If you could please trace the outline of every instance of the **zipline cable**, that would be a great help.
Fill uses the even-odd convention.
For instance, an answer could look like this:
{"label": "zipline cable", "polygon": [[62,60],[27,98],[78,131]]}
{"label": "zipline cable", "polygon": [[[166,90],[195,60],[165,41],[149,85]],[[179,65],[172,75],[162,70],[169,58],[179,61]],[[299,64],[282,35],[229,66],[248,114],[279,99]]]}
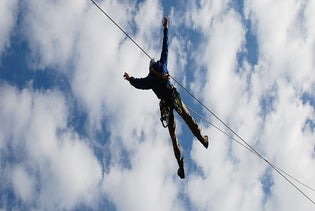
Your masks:
{"label": "zipline cable", "polygon": [[193,113],[199,118],[210,125],[211,126],[215,128],[229,138],[242,146],[248,150],[255,154],[254,151],[253,151],[248,147],[244,144],[236,139],[232,136],[226,132],[218,126],[214,124],[209,120],[204,117],[195,110],[190,107],[186,105],[185,105],[189,111],[190,110]]}
{"label": "zipline cable", "polygon": [[262,158],[264,158],[252,147],[241,137],[229,126],[220,118],[212,111],[205,105],[196,97],[185,87],[173,77],[171,76],[170,76],[173,80],[193,98],[204,108],[212,115],[222,124],[238,138],[248,147],[245,148],[248,148],[254,153],[258,156]]}
{"label": "zipline cable", "polygon": [[138,43],[124,30],[106,13],[94,0],[91,0],[91,1],[105,16],[122,32],[139,48],[149,59],[153,59],[152,58]]}
{"label": "zipline cable", "polygon": [[224,131],[220,128],[216,126],[208,120],[203,117],[198,113],[190,108],[190,110],[194,113],[200,118],[223,133],[234,141],[241,145],[250,151],[263,160],[272,168],[277,172],[286,180],[296,189],[315,205],[315,201],[313,200],[307,195],[290,180],[284,175],[286,175],[295,181],[312,191],[315,192],[315,189],[297,179],[297,178],[292,176],[285,171],[278,167],[272,163],[250,145],[239,135],[229,126],[220,118],[212,111],[206,106],[196,97],[185,87],[173,77],[171,76],[170,76],[173,80],[193,98],[204,108],[212,115],[230,131],[238,138],[243,142],[244,143],[242,143]]}
{"label": "zipline cable", "polygon": [[[272,168],[278,173],[286,180],[296,189],[302,194],[309,200],[314,204],[314,201],[307,195],[301,190],[291,181],[285,176],[283,175],[286,175],[296,182],[314,192],[315,192],[315,189],[306,184],[302,182],[296,178],[292,176],[280,168],[273,164],[262,156],[258,156],[258,157],[262,159]],[[233,137],[226,132],[224,130],[217,126],[193,109],[186,105],[187,109],[189,110],[197,116],[202,120],[204,121],[221,132],[228,137],[233,141],[237,143],[257,156],[257,153],[254,153],[256,152],[252,150],[252,147],[249,147]]]}
{"label": "zipline cable", "polygon": [[[273,164],[258,152],[250,145],[239,135],[229,126],[220,118],[206,106],[196,97],[186,88],[172,76],[170,74],[170,77],[192,97],[205,109],[212,115],[220,122],[239,139],[243,142],[244,143],[242,143],[231,136],[218,127],[208,121],[209,120],[205,121],[211,124],[210,125],[214,126],[217,129],[222,132],[230,138],[238,143],[244,147],[263,160],[271,167],[288,182],[298,191],[311,202],[315,205],[315,202],[306,194],[289,179],[287,178],[289,177],[297,182],[314,191],[314,189],[299,180],[287,173],[283,170]],[[144,53],[149,59],[153,59],[152,58],[134,39],[124,30],[98,5],[94,0],[90,0],[109,20],[122,32]],[[203,119],[205,120],[205,118],[201,118]],[[284,176],[287,175],[288,177]]]}
{"label": "zipline cable", "polygon": [[312,191],[315,192],[315,189],[297,179],[286,172],[272,163],[256,150],[250,145],[229,126],[220,118],[206,106],[196,97],[185,87],[173,77],[169,76],[182,88],[193,98],[204,108],[211,114],[239,139],[244,143],[240,142],[217,126],[215,125],[195,111],[190,108],[188,108],[200,118],[223,133],[232,140],[236,142],[255,154],[263,160],[271,167],[276,171],[286,180],[292,185],[307,198],[315,205],[315,201],[313,200],[294,184],[284,175],[286,175],[295,181]]}

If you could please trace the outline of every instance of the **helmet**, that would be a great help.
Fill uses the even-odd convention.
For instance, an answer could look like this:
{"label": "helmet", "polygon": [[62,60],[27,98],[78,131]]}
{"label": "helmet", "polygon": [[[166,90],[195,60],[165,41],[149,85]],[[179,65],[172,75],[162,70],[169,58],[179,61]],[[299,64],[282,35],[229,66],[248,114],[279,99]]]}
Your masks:
{"label": "helmet", "polygon": [[152,68],[155,63],[155,59],[153,57],[150,61],[149,66],[149,71],[151,68],[151,66]]}

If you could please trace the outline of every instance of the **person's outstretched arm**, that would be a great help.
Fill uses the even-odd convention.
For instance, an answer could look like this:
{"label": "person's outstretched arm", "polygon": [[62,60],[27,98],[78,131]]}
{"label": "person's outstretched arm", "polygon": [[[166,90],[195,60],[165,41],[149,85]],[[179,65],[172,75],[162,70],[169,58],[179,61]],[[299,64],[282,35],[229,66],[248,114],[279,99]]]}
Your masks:
{"label": "person's outstretched arm", "polygon": [[167,17],[164,17],[163,22],[164,31],[163,29],[164,36],[163,37],[162,49],[160,61],[162,63],[165,65],[167,65],[168,53],[168,21]]}
{"label": "person's outstretched arm", "polygon": [[151,89],[151,84],[148,78],[149,77],[143,78],[135,78],[131,76],[129,76],[129,74],[125,72],[124,75],[124,79],[130,82],[131,85],[138,89],[142,89],[146,90]]}

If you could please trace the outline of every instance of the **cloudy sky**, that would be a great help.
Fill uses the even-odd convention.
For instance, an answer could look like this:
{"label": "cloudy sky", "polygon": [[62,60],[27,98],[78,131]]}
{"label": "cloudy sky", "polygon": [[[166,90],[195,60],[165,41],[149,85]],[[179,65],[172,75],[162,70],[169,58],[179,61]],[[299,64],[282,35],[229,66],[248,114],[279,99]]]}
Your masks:
{"label": "cloudy sky", "polygon": [[[203,133],[209,135],[210,145],[207,151],[193,136],[177,114],[177,130],[185,159],[186,179],[180,180],[176,173],[177,167],[168,133],[160,124],[158,101],[153,92],[133,89],[122,77],[125,71],[139,78],[148,74],[149,59],[88,0],[21,0],[1,0],[0,7],[0,208],[6,209],[73,210],[93,209],[98,210],[233,210],[274,210],[284,211],[297,210],[314,210],[315,205],[294,188],[261,159],[216,129],[196,117],[202,128]],[[124,0],[118,1],[105,0],[96,2],[153,57],[159,58],[161,49],[163,16],[169,16],[169,72],[250,144],[271,162],[310,187],[315,188],[315,11],[315,1],[311,0],[237,0],[181,1],[153,0],[139,1]],[[183,90],[178,88],[185,103],[224,130],[222,125]],[[293,181],[298,187],[314,201],[315,192]]]}

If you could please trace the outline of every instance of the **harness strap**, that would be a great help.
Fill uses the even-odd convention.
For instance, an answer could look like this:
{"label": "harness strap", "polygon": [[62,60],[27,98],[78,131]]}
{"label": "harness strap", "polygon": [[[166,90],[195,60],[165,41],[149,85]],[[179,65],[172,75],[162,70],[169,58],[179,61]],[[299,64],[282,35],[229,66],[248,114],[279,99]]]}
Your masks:
{"label": "harness strap", "polygon": [[171,94],[171,102],[166,102],[166,101],[162,99],[160,102],[160,107],[161,117],[160,119],[162,124],[164,128],[168,127],[169,120],[170,114],[171,113],[173,108],[178,112],[176,113],[181,114],[183,110],[182,99],[181,101],[180,95],[176,88],[172,85],[170,84],[166,87],[170,90]]}
{"label": "harness strap", "polygon": [[158,72],[153,68],[151,68],[150,71],[151,72],[153,73],[160,78],[164,80],[168,80],[169,75],[167,74],[163,74]]}
{"label": "harness strap", "polygon": [[171,92],[171,98],[174,108],[177,112],[179,114],[183,113],[182,112],[182,101],[179,93],[175,87],[171,84],[170,85],[169,83],[168,88]]}
{"label": "harness strap", "polygon": [[165,100],[161,100],[160,103],[160,108],[161,116],[160,120],[162,124],[162,125],[164,128],[168,127],[169,122],[169,118],[171,110],[170,106],[167,104]]}

